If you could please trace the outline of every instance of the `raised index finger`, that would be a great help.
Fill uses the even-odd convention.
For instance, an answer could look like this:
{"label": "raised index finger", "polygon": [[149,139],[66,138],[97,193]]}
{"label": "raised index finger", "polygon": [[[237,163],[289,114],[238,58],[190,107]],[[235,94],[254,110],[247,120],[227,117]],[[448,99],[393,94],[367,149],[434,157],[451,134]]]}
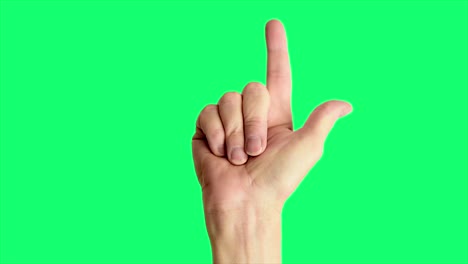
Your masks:
{"label": "raised index finger", "polygon": [[268,56],[267,71],[267,87],[270,94],[271,104],[269,120],[270,122],[269,126],[275,126],[282,125],[292,129],[291,108],[291,74],[286,36],[284,28],[281,22],[277,20],[270,20],[266,26],[266,39]]}

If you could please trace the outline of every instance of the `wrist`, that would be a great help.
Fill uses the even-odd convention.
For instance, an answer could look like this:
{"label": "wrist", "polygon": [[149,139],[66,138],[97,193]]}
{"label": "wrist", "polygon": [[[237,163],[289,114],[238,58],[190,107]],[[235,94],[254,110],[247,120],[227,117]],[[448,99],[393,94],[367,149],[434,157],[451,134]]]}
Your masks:
{"label": "wrist", "polygon": [[281,210],[282,206],[272,205],[254,205],[250,203],[242,203],[244,204],[219,207],[211,207],[205,208],[205,216],[207,228],[212,248],[214,263],[238,262],[245,263],[281,263]]}

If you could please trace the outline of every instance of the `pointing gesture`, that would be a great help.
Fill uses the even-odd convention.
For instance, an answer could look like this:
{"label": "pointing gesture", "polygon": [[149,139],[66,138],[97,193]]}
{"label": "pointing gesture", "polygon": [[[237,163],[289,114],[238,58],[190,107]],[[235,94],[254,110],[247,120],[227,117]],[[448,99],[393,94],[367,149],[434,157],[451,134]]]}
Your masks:
{"label": "pointing gesture", "polygon": [[224,94],[216,105],[208,105],[201,111],[196,124],[196,132],[192,140],[193,158],[197,175],[203,191],[203,198],[206,222],[213,250],[213,258],[215,262],[280,262],[280,212],[285,201],[321,156],[325,139],[338,118],[350,112],[352,107],[347,103],[340,101],[329,101],[317,107],[311,114],[304,126],[293,132],[291,109],[291,72],[285,30],[278,20],[270,20],[266,26],[266,38],[268,58],[266,87],[259,83],[248,83],[241,94],[232,92]]}
{"label": "pointing gesture", "polygon": [[289,59],[286,36],[283,27],[279,21],[272,20],[266,26],[266,39],[268,59],[267,72],[267,83],[268,91],[271,96],[271,108],[269,118],[271,127],[282,126],[291,130],[292,130],[292,124],[291,107],[290,103],[291,99],[291,73]]}

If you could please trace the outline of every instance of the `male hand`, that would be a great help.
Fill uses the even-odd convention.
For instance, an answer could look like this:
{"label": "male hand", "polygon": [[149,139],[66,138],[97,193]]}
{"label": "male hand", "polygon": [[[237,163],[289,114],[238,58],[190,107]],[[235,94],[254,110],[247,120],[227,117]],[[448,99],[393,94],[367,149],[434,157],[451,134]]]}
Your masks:
{"label": "male hand", "polygon": [[281,23],[275,19],[266,24],[266,39],[268,55],[266,87],[259,83],[248,83],[241,94],[232,92],[224,94],[216,105],[208,105],[200,112],[192,142],[193,156],[197,175],[202,188],[206,222],[212,245],[214,261],[280,262],[280,214],[284,203],[308,172],[321,157],[325,139],[338,118],[352,111],[351,105],[342,101],[329,101],[317,107],[312,113],[303,127],[293,132],[291,109],[291,76],[285,31]]}

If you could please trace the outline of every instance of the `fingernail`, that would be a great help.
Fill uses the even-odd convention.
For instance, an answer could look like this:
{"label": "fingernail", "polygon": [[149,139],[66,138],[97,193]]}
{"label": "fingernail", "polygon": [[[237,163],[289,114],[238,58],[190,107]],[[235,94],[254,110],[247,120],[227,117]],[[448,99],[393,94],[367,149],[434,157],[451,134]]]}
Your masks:
{"label": "fingernail", "polygon": [[237,163],[240,164],[244,163],[247,158],[247,157],[243,150],[239,147],[236,147],[231,150],[231,159],[232,161]]}
{"label": "fingernail", "polygon": [[258,154],[261,150],[262,149],[260,137],[256,136],[252,136],[247,139],[247,153],[250,155],[254,155]]}
{"label": "fingernail", "polygon": [[220,155],[224,155],[224,145],[220,145],[218,148],[218,151]]}

